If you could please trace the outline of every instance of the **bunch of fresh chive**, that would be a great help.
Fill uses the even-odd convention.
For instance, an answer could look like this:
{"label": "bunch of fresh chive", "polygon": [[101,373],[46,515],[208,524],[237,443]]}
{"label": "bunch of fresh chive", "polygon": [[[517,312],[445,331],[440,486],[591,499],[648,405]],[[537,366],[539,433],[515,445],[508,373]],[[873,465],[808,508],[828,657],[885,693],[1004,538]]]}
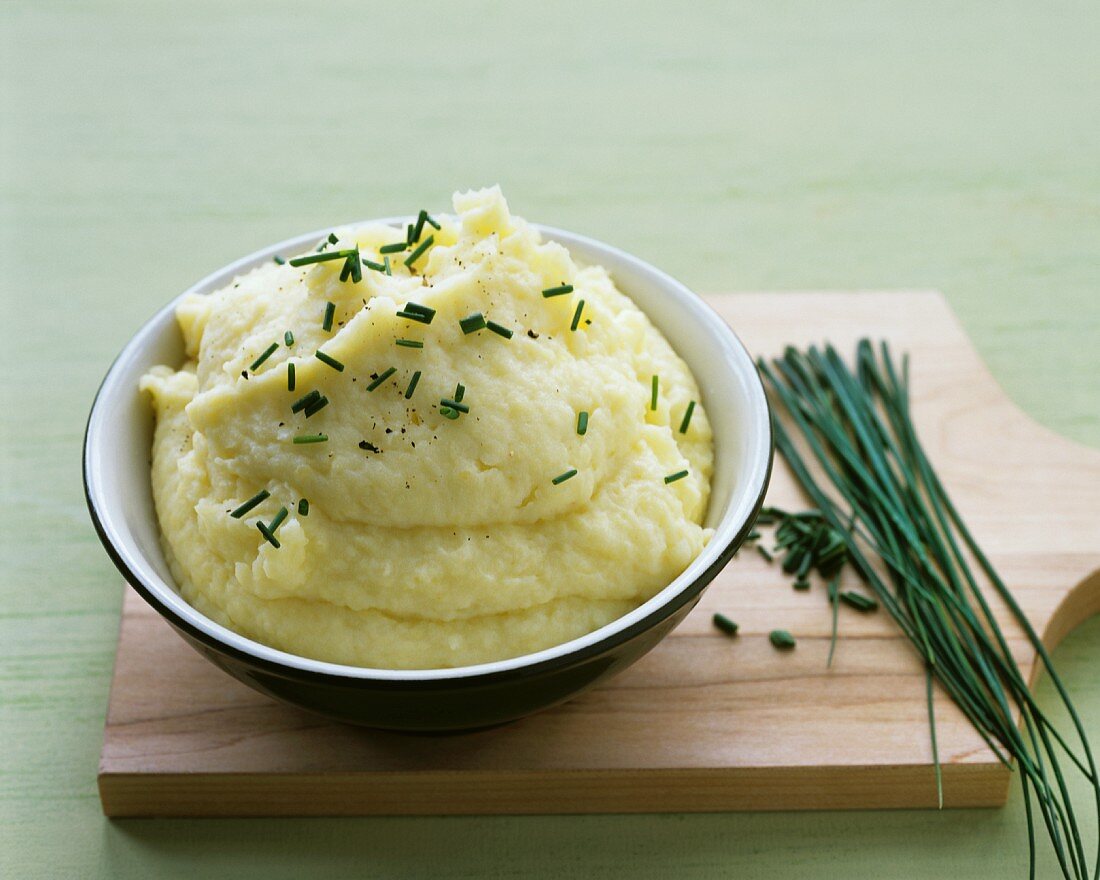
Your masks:
{"label": "bunch of fresh chive", "polygon": [[[942,784],[931,695],[933,678],[937,679],[998,758],[1009,768],[1015,760],[1025,801],[1032,877],[1035,873],[1035,812],[1045,827],[1063,875],[1069,879],[1100,875],[1100,853],[1091,873],[1077,815],[1065,778],[1066,758],[1089,782],[1100,815],[1100,780],[1083,725],[1037,633],[969,531],[922,448],[911,418],[907,357],[898,369],[885,343],[878,353],[865,339],[858,344],[855,369],[849,368],[832,346],[801,351],[790,348],[778,360],[758,363],[776,404],[775,443],[817,511],[830,539],[842,536],[845,557],[910,640],[925,662],[927,699],[938,796],[942,806]],[[983,590],[999,597],[1047,670],[1073,725],[1079,745],[1072,747],[1036,702]]]}

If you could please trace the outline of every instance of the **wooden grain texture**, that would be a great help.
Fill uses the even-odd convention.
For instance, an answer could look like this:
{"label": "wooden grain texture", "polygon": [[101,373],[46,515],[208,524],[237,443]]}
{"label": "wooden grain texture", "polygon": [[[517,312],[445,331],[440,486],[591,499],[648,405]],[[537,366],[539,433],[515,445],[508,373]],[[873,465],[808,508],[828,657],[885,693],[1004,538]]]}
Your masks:
{"label": "wooden grain texture", "polygon": [[[193,652],[131,591],[127,592],[99,777],[103,808],[110,815],[307,815],[689,811],[928,807],[936,802],[924,692],[924,668],[888,615],[841,611],[841,638],[832,669],[825,669],[831,619],[820,582],[808,593],[795,592],[779,569],[744,551],[715,581],[689,619],[648,656],[613,681],[556,709],[496,730],[448,737],[394,735],[336,724],[272,702],[224,675]],[[913,357],[914,416],[931,458],[983,546],[1049,645],[1100,608],[1100,454],[1057,437],[1022,415],[998,389],[938,293],[738,294],[714,296],[709,300],[756,354],[779,352],[784,344],[829,340],[850,349],[859,333],[884,338]],[[936,694],[937,727],[947,807],[989,806],[1005,802],[1010,777],[944,694]],[[1025,673],[1035,659],[1015,624],[995,599],[994,610]],[[782,506],[802,505],[789,472],[778,462],[768,502]],[[774,627],[788,628],[800,640],[794,653],[776,653],[766,636]],[[713,630],[709,616],[718,609],[740,621],[740,635],[732,641]]]}

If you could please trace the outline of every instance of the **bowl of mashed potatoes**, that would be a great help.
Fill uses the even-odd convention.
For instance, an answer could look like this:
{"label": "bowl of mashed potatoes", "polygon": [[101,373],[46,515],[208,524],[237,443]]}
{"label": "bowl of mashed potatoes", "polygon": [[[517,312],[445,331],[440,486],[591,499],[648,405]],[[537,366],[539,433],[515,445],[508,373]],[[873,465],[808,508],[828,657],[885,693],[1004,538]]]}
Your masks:
{"label": "bowl of mashed potatoes", "polygon": [[631,664],[681,621],[747,534],[765,493],[771,462],[770,412],[752,360],[729,327],[693,293],[654,267],[592,239],[524,222],[495,188],[455,194],[452,212],[343,225],[283,242],[215,271],[164,308],[138,332],[111,367],[92,407],[85,443],[84,472],[89,509],[103,544],[126,579],[191,645],[230,674],[270,696],[344,720],[393,730],[459,730],[503,723],[567,699]]}

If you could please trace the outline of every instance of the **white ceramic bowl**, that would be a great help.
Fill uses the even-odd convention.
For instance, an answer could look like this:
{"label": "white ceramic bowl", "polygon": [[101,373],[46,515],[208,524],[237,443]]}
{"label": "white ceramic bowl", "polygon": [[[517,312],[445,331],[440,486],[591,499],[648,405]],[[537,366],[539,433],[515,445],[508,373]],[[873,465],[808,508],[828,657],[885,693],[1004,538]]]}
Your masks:
{"label": "white ceramic bowl", "polygon": [[[221,668],[260,691],[308,709],[356,723],[406,730],[455,730],[501,723],[564,700],[628,665],[649,650],[684,617],[747,535],[763,500],[771,470],[772,440],[768,403],[752,358],[726,323],[695,294],[667,274],[622,251],[580,235],[538,225],[543,237],[564,244],[579,263],[604,265],[620,288],[648,315],[694,372],[715,437],[715,470],[706,524],[716,530],[708,545],[680,576],[634,611],[580,638],[531,654],[495,662],[451,669],[397,670],[345,666],[292,655],[241,636],[204,616],[180,597],[161,548],[151,491],[150,458],[153,421],[150,403],[138,391],[139,378],[153,365],[183,361],[182,341],[174,315],[178,299],[167,304],[137,332],[110,367],[93,404],[84,441],[84,481],[90,513],[103,544],[126,580],[193,646]],[[210,293],[277,254],[292,255],[310,249],[328,229],[280,242],[224,267],[195,284],[186,293]],[[401,231],[410,218],[385,219]]]}

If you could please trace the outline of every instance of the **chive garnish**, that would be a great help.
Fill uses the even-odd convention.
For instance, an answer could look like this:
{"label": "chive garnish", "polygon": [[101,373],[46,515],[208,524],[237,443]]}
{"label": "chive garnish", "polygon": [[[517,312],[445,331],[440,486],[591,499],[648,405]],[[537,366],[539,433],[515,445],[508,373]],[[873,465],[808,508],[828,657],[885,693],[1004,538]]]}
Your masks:
{"label": "chive garnish", "polygon": [[719,613],[715,613],[712,618],[713,624],[724,633],[729,636],[733,636],[737,634],[739,627],[737,623],[724,615]]}
{"label": "chive garnish", "polygon": [[322,329],[327,332],[331,332],[332,328],[335,311],[335,304],[331,301],[326,303],[322,325]]}
{"label": "chive garnish", "polygon": [[757,552],[764,558],[767,563],[772,563],[774,558],[770,552],[766,548],[761,545],[757,545],[756,548]]}
{"label": "chive garnish", "polygon": [[231,517],[239,519],[245,515],[269,497],[270,497],[270,492],[266,490],[262,490],[251,498],[243,503],[231,512]]}
{"label": "chive garnish", "polygon": [[679,428],[679,433],[684,434],[687,432],[693,413],[696,403],[694,400],[689,402]]}
{"label": "chive garnish", "polygon": [[297,413],[303,410],[321,397],[319,390],[314,390],[309,392],[294,403],[291,408],[292,412]]}
{"label": "chive garnish", "polygon": [[404,338],[399,338],[395,340],[395,344],[399,346],[417,349],[422,349],[425,344],[421,341]]}
{"label": "chive garnish", "polygon": [[543,290],[541,295],[545,298],[549,298],[561,295],[572,293],[574,289],[573,285],[569,284],[563,284],[559,286]]}
{"label": "chive garnish", "polygon": [[434,242],[434,236],[430,236],[419,244],[411,254],[404,260],[404,264],[411,269],[414,264]]}
{"label": "chive garnish", "polygon": [[440,400],[441,407],[451,409],[463,413],[469,413],[469,406],[453,399],[444,398]]}
{"label": "chive garnish", "polygon": [[308,419],[325,407],[329,402],[327,397],[321,396],[305,407],[304,412],[304,417]]}
{"label": "chive garnish", "polygon": [[454,400],[460,402],[463,400],[465,391],[465,386],[458,382],[453,398]]}
{"label": "chive garnish", "polygon": [[294,337],[292,332],[288,330],[284,334],[284,342],[287,347],[293,346],[294,342]]}
{"label": "chive garnish", "polygon": [[276,351],[279,346],[278,342],[273,342],[262,354],[253,361],[248,370],[255,372],[257,368],[261,365]]}
{"label": "chive garnish", "polygon": [[390,260],[389,256],[385,256],[384,259],[384,266],[383,264],[384,273],[388,276],[392,276],[392,272]]}
{"label": "chive garnish", "polygon": [[391,376],[396,372],[396,368],[392,366],[377,376],[377,378],[367,385],[367,391],[372,392],[386,381]]}
{"label": "chive garnish", "polygon": [[346,282],[352,274],[354,262],[352,257],[346,259],[339,276],[339,282]]}
{"label": "chive garnish", "polygon": [[433,317],[419,312],[411,312],[406,309],[397,312],[396,315],[402,318],[426,324],[430,324]]}
{"label": "chive garnish", "polygon": [[288,391],[294,391],[296,382],[295,369],[295,364],[292,362],[287,362],[287,383]]}
{"label": "chive garnish", "polygon": [[319,350],[315,352],[316,358],[336,371],[341,372],[344,370],[344,364],[327,354]]}
{"label": "chive garnish", "polygon": [[651,381],[651,390],[650,407],[651,411],[657,410],[659,389],[659,379],[658,375],[653,375]]}
{"label": "chive garnish", "polygon": [[288,515],[288,509],[284,506],[279,509],[276,515],[266,528],[273,534],[286,518]]}
{"label": "chive garnish", "polygon": [[331,232],[330,233],[327,238],[327,241],[331,244],[336,244],[339,240],[335,233]]}
{"label": "chive garnish", "polygon": [[273,262],[280,266],[285,264],[286,260],[278,254],[273,255]]}
{"label": "chive garnish", "polygon": [[426,222],[438,231],[441,227],[440,223],[433,218],[430,214],[424,212],[424,218]]}
{"label": "chive garnish", "polygon": [[455,410],[448,407],[441,407],[439,411],[441,415],[451,420],[455,420],[459,417],[459,413]]}
{"label": "chive garnish", "polygon": [[298,515],[302,517],[308,516],[309,512],[309,500],[303,497],[298,503],[297,508]]}
{"label": "chive garnish", "polygon": [[557,485],[562,483],[572,478],[579,472],[575,468],[566,471],[551,480],[552,484]]}
{"label": "chive garnish", "polygon": [[296,267],[311,264],[324,262],[342,259],[346,260],[349,256],[357,256],[358,252],[355,248],[321,253],[316,253],[294,258],[289,260],[289,264]]}
{"label": "chive garnish", "polygon": [[781,629],[776,629],[769,632],[769,639],[772,645],[778,649],[785,650],[789,650],[796,647],[796,641],[789,631]]}
{"label": "chive garnish", "polygon": [[281,544],[271,531],[267,527],[263,522],[257,522],[256,526],[264,538],[266,540],[273,545],[276,549],[280,548]]}
{"label": "chive garnish", "polygon": [[421,371],[415,371],[404,394],[405,399],[411,399],[421,376]]}
{"label": "chive garnish", "polygon": [[410,240],[412,242],[420,241],[419,240],[422,233],[424,224],[427,218],[427,213],[425,210],[421,210],[418,215]]}
{"label": "chive garnish", "polygon": [[580,411],[578,414],[576,426],[576,433],[582,436],[586,434],[588,423],[589,415],[587,411]]}
{"label": "chive garnish", "polygon": [[436,313],[436,309],[411,301],[405,304],[404,311],[408,313],[420,314],[427,318],[429,323]]}
{"label": "chive garnish", "polygon": [[855,609],[862,612],[867,612],[875,610],[879,607],[878,602],[872,598],[866,596],[852,591],[845,591],[839,594],[839,599],[846,604]]}
{"label": "chive garnish", "polygon": [[798,577],[793,583],[793,589],[800,591],[806,591],[810,589],[810,581],[804,577]]}
{"label": "chive garnish", "polygon": [[688,476],[689,472],[688,470],[682,470],[664,477],[665,484],[669,484],[675,482]]}
{"label": "chive garnish", "polygon": [[577,305],[573,316],[570,328],[571,331],[575,331],[578,327],[581,315],[585,304],[585,302],[582,298]]}
{"label": "chive garnish", "polygon": [[366,258],[361,259],[362,264],[375,271],[388,274],[386,264],[374,262]]}
{"label": "chive garnish", "polygon": [[486,327],[486,322],[482,312],[475,312],[459,321],[460,326],[464,334],[468,335],[478,331]]}
{"label": "chive garnish", "polygon": [[486,328],[495,333],[507,339],[512,338],[514,331],[490,320],[486,322]]}
{"label": "chive garnish", "polygon": [[380,254],[390,254],[402,252],[408,247],[407,242],[401,241],[382,246],[378,249]]}
{"label": "chive garnish", "polygon": [[413,238],[414,232],[414,225],[410,223],[407,225],[406,234],[406,239],[407,245],[411,246],[416,239]]}
{"label": "chive garnish", "polygon": [[362,280],[362,265],[357,247],[354,257],[348,257],[348,265],[350,268],[350,272],[353,283],[359,284]]}
{"label": "chive garnish", "polygon": [[293,438],[293,444],[300,445],[327,442],[329,438],[324,434],[314,434],[310,435],[298,435]]}

